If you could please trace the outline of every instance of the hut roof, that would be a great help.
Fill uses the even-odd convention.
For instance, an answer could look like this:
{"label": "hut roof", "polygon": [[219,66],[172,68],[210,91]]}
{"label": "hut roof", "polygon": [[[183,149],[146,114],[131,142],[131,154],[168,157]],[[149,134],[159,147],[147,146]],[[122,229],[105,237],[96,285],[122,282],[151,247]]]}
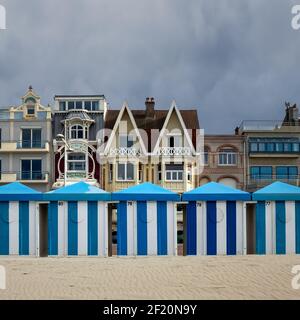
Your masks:
{"label": "hut roof", "polygon": [[251,200],[251,195],[247,192],[232,188],[233,187],[226,186],[220,183],[212,182],[203,185],[193,190],[183,193],[182,198],[183,201],[188,201],[215,200],[213,201],[220,200],[230,200],[234,201],[239,200]]}
{"label": "hut roof", "polygon": [[252,199],[255,200],[300,200],[300,188],[289,184],[277,181],[257,191],[252,194]]}
{"label": "hut roof", "polygon": [[0,200],[3,201],[19,201],[38,200],[42,200],[42,193],[31,188],[19,182],[13,182],[8,184],[7,184],[0,187]]}
{"label": "hut roof", "polygon": [[122,201],[120,200],[143,201],[180,201],[180,196],[176,193],[169,190],[153,184],[148,182],[146,182],[117,192],[112,193],[112,200],[117,200]]}

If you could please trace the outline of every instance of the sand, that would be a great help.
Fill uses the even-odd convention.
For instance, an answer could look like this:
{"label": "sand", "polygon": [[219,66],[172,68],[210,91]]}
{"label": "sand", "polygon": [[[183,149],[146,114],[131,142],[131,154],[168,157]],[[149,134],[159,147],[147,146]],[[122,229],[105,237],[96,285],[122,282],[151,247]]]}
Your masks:
{"label": "sand", "polygon": [[66,258],[32,258],[12,257],[0,258],[0,265],[5,266],[7,275],[7,290],[0,290],[0,299],[300,299],[300,290],[292,289],[291,282],[293,275],[291,271],[293,266],[300,263],[300,256],[288,255],[286,256],[242,256],[188,257],[141,257],[131,258],[127,257],[97,258],[86,257]]}

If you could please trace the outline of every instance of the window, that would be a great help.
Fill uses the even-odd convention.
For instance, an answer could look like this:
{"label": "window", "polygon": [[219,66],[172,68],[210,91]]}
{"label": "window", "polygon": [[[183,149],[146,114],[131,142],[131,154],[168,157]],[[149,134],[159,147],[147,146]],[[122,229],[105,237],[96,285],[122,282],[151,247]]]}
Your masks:
{"label": "window", "polygon": [[120,135],[119,138],[119,146],[122,148],[130,148],[132,147],[134,143],[134,139],[133,136],[127,135]]}
{"label": "window", "polygon": [[22,141],[20,147],[23,148],[40,148],[42,147],[41,136],[41,129],[32,129],[28,128],[30,129],[22,129]]}
{"label": "window", "polygon": [[82,109],[82,101],[76,101],[75,104],[76,109]]}
{"label": "window", "polygon": [[183,179],[183,164],[166,164],[165,170],[166,169],[165,177],[167,181],[182,181]]}
{"label": "window", "polygon": [[158,181],[161,181],[162,179],[161,166],[161,164],[159,164],[158,167]]}
{"label": "window", "polygon": [[84,104],[84,109],[88,110],[89,112],[91,109],[91,101],[85,101]]}
{"label": "window", "polygon": [[109,182],[112,182],[113,180],[113,164],[109,164]]}
{"label": "window", "polygon": [[98,111],[99,109],[99,101],[92,101],[92,110],[94,111]]}
{"label": "window", "polygon": [[298,175],[298,167],[296,166],[277,166],[276,169],[276,177],[277,179],[281,179],[288,180],[297,179]]}
{"label": "window", "polygon": [[65,111],[66,109],[66,102],[64,101],[60,101],[59,104],[59,110],[61,111]]}
{"label": "window", "polygon": [[258,180],[271,180],[272,178],[272,166],[254,166],[250,167],[250,173],[251,179]]}
{"label": "window", "polygon": [[28,105],[27,110],[27,115],[35,115],[35,107],[34,106],[30,107],[32,106],[29,107]]}
{"label": "window", "polygon": [[236,165],[237,163],[237,154],[233,148],[224,148],[219,151],[219,165]]}
{"label": "window", "polygon": [[209,148],[205,146],[204,149],[204,164],[207,165],[208,165],[209,161]]}
{"label": "window", "polygon": [[21,160],[21,180],[42,180],[42,160],[35,160],[27,159],[25,160]]}
{"label": "window", "polygon": [[298,153],[299,151],[299,139],[297,138],[251,138],[249,142],[249,146],[250,152],[274,153],[284,153],[282,152],[291,153]]}
{"label": "window", "polygon": [[75,102],[73,101],[68,101],[68,110],[76,109],[75,108]]}
{"label": "window", "polygon": [[168,146],[171,148],[178,147],[182,147],[182,136],[180,135],[171,135],[170,137],[169,135],[168,142]]}
{"label": "window", "polygon": [[86,135],[84,129],[81,125],[73,125],[70,129],[70,138],[73,139],[85,139],[86,137]]}
{"label": "window", "polygon": [[68,171],[86,171],[86,155],[82,153],[72,153],[68,155]]}
{"label": "window", "polygon": [[139,182],[142,182],[143,178],[143,167],[141,163],[139,163]]}
{"label": "window", "polygon": [[118,180],[123,181],[127,181],[134,180],[134,165],[131,163],[119,163],[118,166]]}

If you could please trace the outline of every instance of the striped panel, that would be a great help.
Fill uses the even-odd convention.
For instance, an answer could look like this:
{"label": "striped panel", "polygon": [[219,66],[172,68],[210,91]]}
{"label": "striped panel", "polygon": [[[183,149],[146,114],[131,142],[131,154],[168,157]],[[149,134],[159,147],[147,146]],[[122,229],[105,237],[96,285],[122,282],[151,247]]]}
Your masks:
{"label": "striped panel", "polygon": [[36,230],[36,202],[30,201],[29,204],[29,255],[37,255],[37,248],[36,241],[37,237],[36,232],[37,228]]}
{"label": "striped panel", "polygon": [[87,201],[78,201],[77,206],[77,220],[78,218],[77,227],[78,242],[77,245],[78,251],[78,255],[86,256],[88,252],[88,220],[87,222],[88,216],[88,212]]}
{"label": "striped panel", "polygon": [[96,201],[88,201],[88,255],[97,255],[98,253],[98,230],[101,230],[99,229],[98,228],[98,206]]}
{"label": "striped panel", "polygon": [[58,202],[58,251],[58,255],[62,256],[64,255],[68,255],[68,202]]}
{"label": "striped panel", "polygon": [[107,256],[108,252],[108,219],[107,204],[104,202],[98,202],[98,255],[101,256]]}
{"label": "striped panel", "polygon": [[197,202],[197,232],[197,254],[200,255],[206,255],[207,241],[207,227],[206,229],[207,221],[206,206],[206,202]]}
{"label": "striped panel", "polygon": [[295,239],[296,243],[296,253],[299,254],[300,254],[300,201],[296,201],[295,204],[295,212],[296,218],[295,216],[295,221],[296,227],[295,225],[296,233]]}
{"label": "striped panel", "polygon": [[51,255],[58,255],[58,203],[56,200],[55,202],[51,202],[48,206],[48,254]]}
{"label": "striped panel", "polygon": [[147,205],[146,201],[137,201],[137,254],[140,255],[147,255],[147,242],[148,244],[147,237],[147,224],[149,220],[150,223],[150,219],[148,220],[147,213],[151,211],[147,209]]}
{"label": "striped panel", "polygon": [[117,251],[118,255],[127,255],[127,203],[126,201],[122,201],[118,203],[117,218]]}
{"label": "striped panel", "polygon": [[[19,253],[19,202],[17,201],[12,201],[10,202],[9,203],[9,249],[9,254],[12,255],[18,255]],[[1,208],[0,211],[2,211]]]}
{"label": "striped panel", "polygon": [[256,253],[259,254],[266,254],[266,217],[265,210],[266,212],[265,205],[265,201],[258,201],[256,205]]}
{"label": "striped panel", "polygon": [[247,244],[246,243],[246,240],[244,243],[244,236],[246,235],[246,231],[245,229],[246,225],[244,225],[244,217],[245,212],[244,208],[245,204],[243,202],[239,201],[237,201],[236,204],[236,254],[240,255],[243,254],[243,243]]}
{"label": "striped panel", "polygon": [[9,231],[9,203],[7,202],[0,202],[0,255],[8,255],[9,253],[9,236],[10,238]]}
{"label": "striped panel", "polygon": [[227,246],[227,255],[236,255],[236,245],[237,247],[236,240],[236,233],[237,229],[236,216],[237,215],[236,208],[236,202],[234,201],[227,201],[226,206],[226,226]]}
{"label": "striped panel", "polygon": [[293,201],[286,201],[285,204],[286,222],[285,226],[286,244],[285,250],[287,254],[296,253],[296,229],[295,202]]}
{"label": "striped panel", "polygon": [[187,241],[186,247],[187,255],[196,255],[197,253],[197,246],[199,243],[197,238],[198,234],[201,234],[201,229],[198,228],[197,223],[198,219],[197,218],[198,211],[197,213],[197,203],[194,201],[192,201],[187,204],[186,221],[186,226],[187,230],[186,237],[187,237],[186,241]]}
{"label": "striped panel", "polygon": [[285,254],[286,252],[285,248],[286,242],[286,233],[285,226],[286,222],[285,201],[276,201],[275,203],[276,217],[276,254]]}
{"label": "striped panel", "polygon": [[206,211],[207,217],[207,255],[216,255],[217,253],[217,230],[216,226],[217,222],[217,212],[216,201],[207,201],[207,213]]}
{"label": "striped panel", "polygon": [[150,202],[147,202],[147,255],[157,255],[158,250],[157,239],[157,203],[152,201],[148,201]]}
{"label": "striped panel", "polygon": [[160,255],[166,255],[168,254],[167,250],[168,250],[167,229],[167,203],[164,201],[158,201],[157,204],[157,254]]}
{"label": "striped panel", "polygon": [[25,201],[20,201],[19,204],[19,254],[22,255],[29,255],[29,202]]}
{"label": "striped panel", "polygon": [[128,201],[127,204],[127,255],[131,256],[136,255],[137,249],[137,231],[136,220],[137,222],[136,215],[136,202]]}
{"label": "striped panel", "polygon": [[77,226],[78,220],[78,203],[75,201],[69,201],[68,204],[68,255],[78,255],[78,230]]}
{"label": "striped panel", "polygon": [[276,224],[276,218],[275,213],[274,202],[264,202],[266,203],[265,214],[265,221],[266,249],[266,254],[273,254],[275,251],[275,245],[274,240],[276,236],[275,232]]}
{"label": "striped panel", "polygon": [[177,227],[176,214],[175,205],[174,203],[169,201],[168,203],[167,201],[167,230],[166,230],[168,242],[167,249],[167,254],[170,255],[176,255],[177,251]]}
{"label": "striped panel", "polygon": [[226,246],[227,241],[226,228],[227,223],[226,220],[226,201],[217,201],[217,222],[216,226],[217,232],[217,254],[220,255],[225,255],[227,251]]}

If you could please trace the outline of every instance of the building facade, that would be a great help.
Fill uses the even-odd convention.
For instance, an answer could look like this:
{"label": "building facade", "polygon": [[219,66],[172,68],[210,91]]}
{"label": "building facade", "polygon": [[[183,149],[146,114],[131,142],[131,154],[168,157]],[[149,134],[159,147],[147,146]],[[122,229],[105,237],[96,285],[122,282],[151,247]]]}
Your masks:
{"label": "building facade", "polygon": [[246,182],[245,189],[249,191],[254,191],[275,181],[280,181],[299,186],[299,177],[300,155],[299,149],[300,137],[300,125],[297,105],[290,106],[290,104],[286,103],[286,110],[285,118],[280,121],[243,121],[237,133],[245,139],[245,147],[246,162],[245,166],[246,176]]}
{"label": "building facade", "polygon": [[53,112],[53,133],[54,157],[53,161],[54,175],[54,181],[53,188],[57,188],[83,180],[92,185],[100,186],[100,166],[97,160],[97,154],[98,139],[97,135],[104,127],[104,120],[107,108],[106,98],[102,95],[95,95],[89,96],[81,95],[74,96],[58,95],[54,98],[55,102]]}
{"label": "building facade", "polygon": [[197,183],[197,179],[193,172],[198,164],[196,138],[199,127],[197,110],[179,110],[174,101],[168,110],[159,110],[155,108],[155,100],[147,97],[144,110],[133,110],[125,103],[120,111],[116,110],[108,110],[105,122],[106,131],[100,154],[102,169],[102,188],[108,191],[117,191],[147,181],[180,193],[194,188]]}
{"label": "building facade", "polygon": [[29,87],[29,91],[22,97],[21,105],[4,108],[0,110],[0,171],[1,173],[0,184],[5,184],[10,182],[19,181],[31,187],[41,191],[48,191],[51,186],[51,173],[52,169],[51,164],[52,147],[51,138],[51,108],[42,105],[40,97],[33,91],[32,87]]}
{"label": "building facade", "polygon": [[199,178],[199,185],[202,185],[208,182],[214,181],[215,182],[219,182],[232,187],[240,189],[244,189],[245,185],[245,179],[246,175],[245,168],[245,141],[244,136],[238,135],[205,135],[204,140],[204,169]]}

